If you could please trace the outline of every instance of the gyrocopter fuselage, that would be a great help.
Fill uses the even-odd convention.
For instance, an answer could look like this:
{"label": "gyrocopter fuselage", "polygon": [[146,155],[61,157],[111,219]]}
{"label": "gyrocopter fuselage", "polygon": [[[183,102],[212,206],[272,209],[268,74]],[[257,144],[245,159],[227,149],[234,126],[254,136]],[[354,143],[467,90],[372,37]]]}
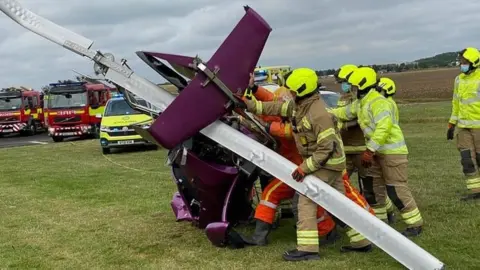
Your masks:
{"label": "gyrocopter fuselage", "polygon": [[[180,90],[176,97],[149,81],[133,72],[123,59],[118,63],[112,55],[90,49],[93,41],[55,24],[26,9],[16,0],[0,0],[0,10],[23,27],[75,53],[95,61],[95,71],[122,91],[131,106],[146,113],[156,114],[156,118],[152,125],[145,129],[139,126],[135,129],[145,138],[153,141],[170,150],[169,158],[179,191],[172,204],[177,211],[177,218],[191,218],[206,228],[207,235],[213,244],[221,245],[236,237],[229,235],[231,224],[246,217],[251,210],[244,202],[249,201],[243,189],[249,189],[261,170],[283,181],[298,192],[308,197],[363,235],[409,269],[443,269],[444,264],[426,251],[328,185],[309,175],[301,184],[293,180],[290,174],[297,166],[273,151],[274,140],[262,131],[254,118],[243,110],[243,104],[238,97],[247,86],[250,72],[254,70],[271,30],[267,22],[251,8],[245,7],[245,14],[209,61],[205,62],[200,58],[150,52],[136,52],[143,60]],[[259,128],[256,134],[249,131],[241,132],[224,118],[233,113],[241,114]],[[143,99],[160,109],[161,113],[137,104],[131,93]],[[158,59],[163,59],[191,80],[189,82]],[[224,196],[219,202],[210,197],[218,196]],[[214,194],[200,193],[206,189]]]}

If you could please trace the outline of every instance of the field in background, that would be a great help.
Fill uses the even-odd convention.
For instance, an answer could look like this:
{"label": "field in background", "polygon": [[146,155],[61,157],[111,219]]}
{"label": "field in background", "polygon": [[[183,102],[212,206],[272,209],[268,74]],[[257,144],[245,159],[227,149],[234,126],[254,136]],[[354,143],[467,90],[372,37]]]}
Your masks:
{"label": "field in background", "polygon": [[[388,77],[395,81],[397,88],[397,97],[395,98],[403,102],[423,102],[434,101],[451,100],[453,91],[454,78],[460,73],[458,68],[446,68],[444,69],[437,69],[417,71],[393,73],[388,73],[380,74],[381,77]],[[329,89],[337,91],[339,90],[339,85],[336,85],[333,77],[322,78],[322,83]]]}
{"label": "field in background", "polygon": [[[295,246],[295,231],[291,220],[282,220],[281,227],[270,234],[270,245],[266,247],[253,247],[240,250],[220,249],[212,246],[202,231],[186,223],[176,223],[169,203],[176,188],[165,165],[165,151],[130,152],[102,156],[98,140],[71,143],[0,149],[0,214],[0,268],[127,269],[290,269],[294,267],[301,269],[405,269],[377,247],[371,254],[340,254],[338,250],[340,243],[321,250],[322,261],[290,263],[281,260],[281,252]],[[445,140],[445,129],[450,110],[450,102],[404,105],[400,107],[401,125],[405,133],[410,152],[409,176],[410,185],[426,222],[424,235],[414,241],[447,264],[448,269],[476,269],[480,264],[477,248],[480,241],[478,203],[462,203],[458,199],[465,189],[458,156],[453,142]],[[400,229],[404,226],[398,221],[396,228]]]}
{"label": "field in background", "polygon": [[[394,80],[397,85],[397,95],[396,99],[401,103],[424,102],[451,100],[452,96],[454,78],[459,74],[459,68],[445,68],[443,69],[430,69],[418,71],[411,71],[396,73],[389,73],[381,74],[381,76],[388,77]],[[339,87],[331,76],[326,78],[321,78],[322,84],[328,87],[326,88],[333,91],[339,91]],[[176,90],[176,87],[167,84],[165,85],[160,85],[173,94]]]}

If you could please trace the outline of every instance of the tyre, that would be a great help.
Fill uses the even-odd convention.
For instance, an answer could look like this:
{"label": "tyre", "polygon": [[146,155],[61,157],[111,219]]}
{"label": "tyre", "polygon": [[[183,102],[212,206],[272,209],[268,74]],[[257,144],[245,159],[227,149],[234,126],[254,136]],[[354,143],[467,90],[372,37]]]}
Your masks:
{"label": "tyre", "polygon": [[100,137],[100,130],[99,126],[95,125],[93,127],[92,137],[95,139],[99,139]]}
{"label": "tyre", "polygon": [[28,135],[32,136],[36,134],[37,132],[36,123],[33,121],[31,121],[28,125]]}
{"label": "tyre", "polygon": [[159,149],[158,145],[154,144],[155,145],[150,145],[147,147],[151,150],[158,150]]}
{"label": "tyre", "polygon": [[56,142],[61,142],[65,139],[63,137],[53,136],[52,137],[53,141]]}
{"label": "tyre", "polygon": [[102,152],[105,156],[106,155],[111,153],[111,149],[109,148],[102,148]]}

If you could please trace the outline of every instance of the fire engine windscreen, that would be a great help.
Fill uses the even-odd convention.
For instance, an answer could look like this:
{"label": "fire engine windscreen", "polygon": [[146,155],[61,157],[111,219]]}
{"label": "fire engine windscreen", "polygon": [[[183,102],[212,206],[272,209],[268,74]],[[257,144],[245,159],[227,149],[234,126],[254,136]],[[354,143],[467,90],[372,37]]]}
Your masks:
{"label": "fire engine windscreen", "polygon": [[5,111],[18,110],[20,109],[22,105],[22,101],[21,97],[16,97],[18,98],[0,98],[0,111]]}
{"label": "fire engine windscreen", "polygon": [[[131,107],[126,101],[122,99],[123,100],[111,100],[105,109],[104,117],[105,116],[110,116],[129,115],[142,114],[142,112],[136,110]],[[147,105],[144,99],[136,99],[137,103],[146,107]]]}
{"label": "fire engine windscreen", "polygon": [[49,108],[69,108],[82,107],[86,106],[87,102],[87,93],[85,92],[79,92],[75,93],[51,93],[49,99]]}

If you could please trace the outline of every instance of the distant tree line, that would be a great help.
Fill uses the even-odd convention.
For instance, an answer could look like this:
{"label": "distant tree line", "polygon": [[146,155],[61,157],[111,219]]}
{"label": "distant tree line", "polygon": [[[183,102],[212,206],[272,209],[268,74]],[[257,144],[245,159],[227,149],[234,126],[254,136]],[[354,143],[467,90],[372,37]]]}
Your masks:
{"label": "distant tree line", "polygon": [[[375,70],[380,73],[395,72],[399,72],[413,70],[432,68],[448,67],[452,67],[458,65],[457,60],[458,52],[449,52],[445,53],[439,54],[432,57],[419,59],[415,61],[411,62],[399,63],[395,63],[379,65],[375,64],[371,65],[361,65],[371,67]],[[327,69],[325,70],[318,70],[316,71],[319,76],[324,76],[333,75],[337,69]]]}

